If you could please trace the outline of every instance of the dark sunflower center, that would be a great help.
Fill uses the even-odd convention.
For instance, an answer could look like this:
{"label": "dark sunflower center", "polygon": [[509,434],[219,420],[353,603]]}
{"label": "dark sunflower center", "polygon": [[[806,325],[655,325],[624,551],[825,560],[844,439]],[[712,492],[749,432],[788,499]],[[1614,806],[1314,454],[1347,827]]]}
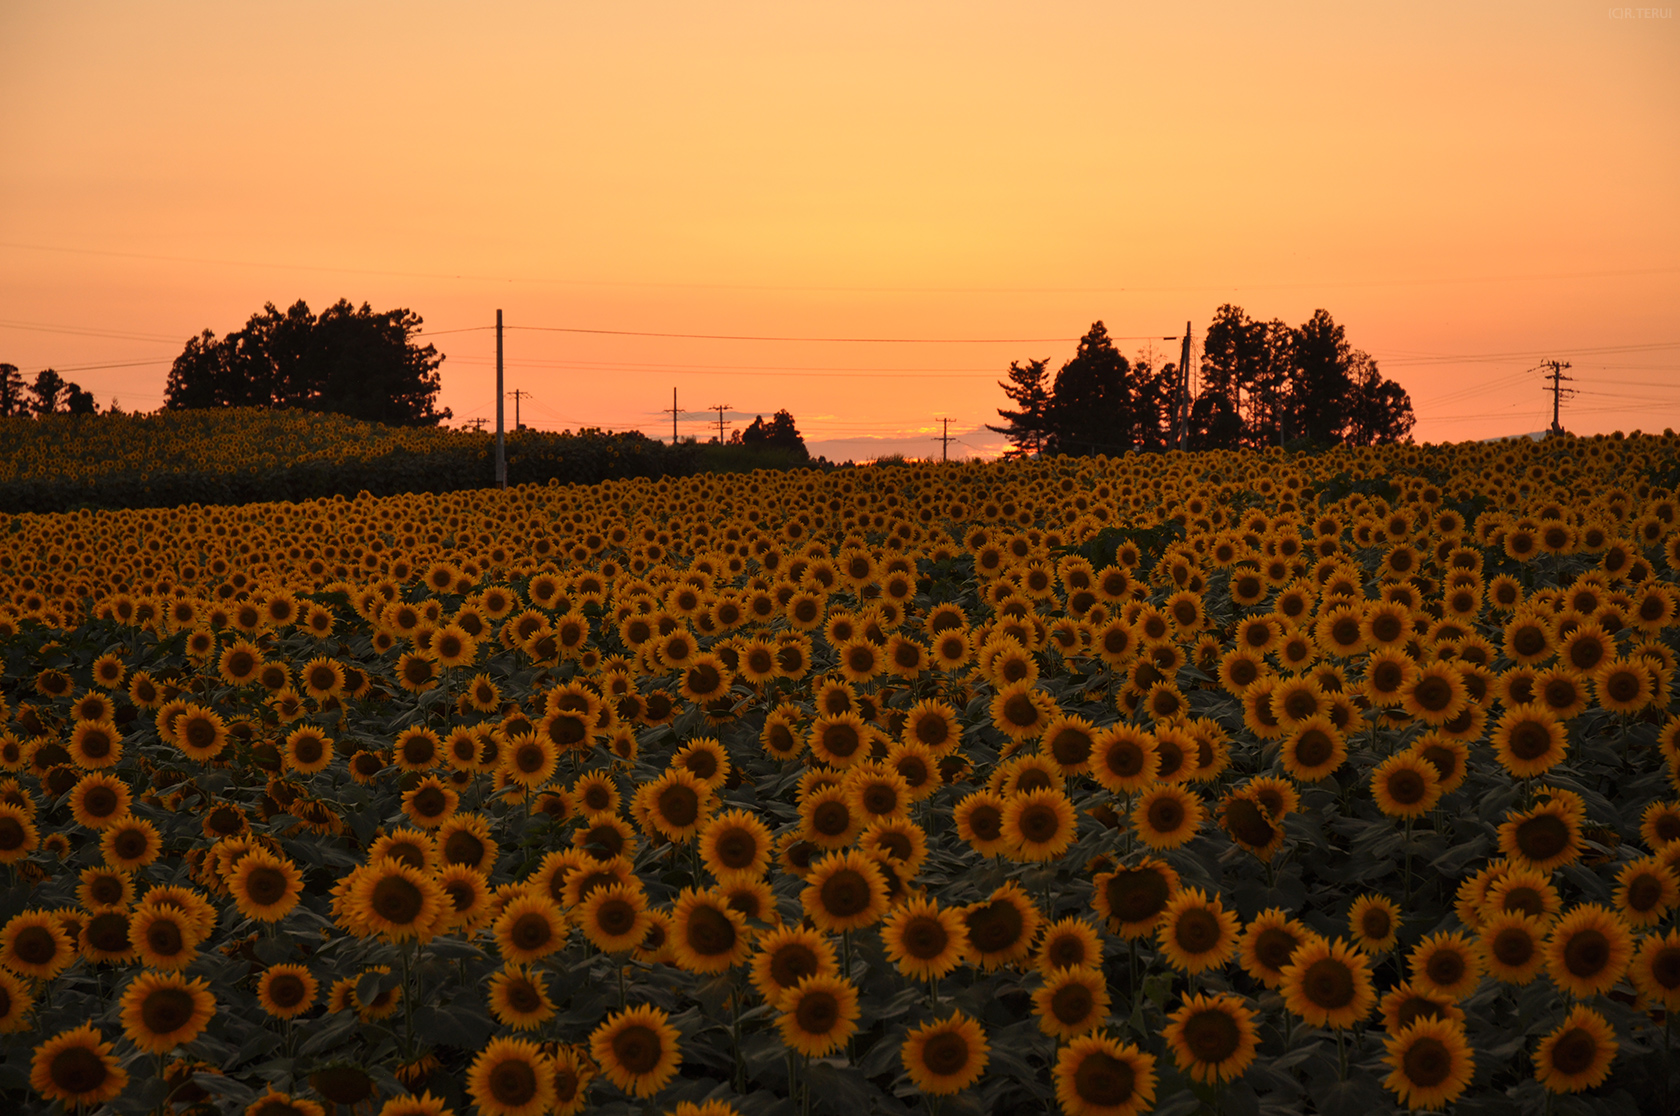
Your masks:
{"label": "dark sunflower center", "polygon": [[1430,981],[1439,987],[1448,988],[1455,986],[1465,976],[1466,968],[1464,958],[1455,951],[1448,949],[1438,949],[1431,954],[1425,967],[1425,971]]}
{"label": "dark sunflower center", "polygon": [[1010,725],[1020,728],[1029,727],[1037,723],[1039,716],[1038,707],[1024,692],[1013,695],[1005,701],[1002,711],[1004,720]]}
{"label": "dark sunflower center", "polygon": [[509,936],[514,945],[522,951],[534,951],[545,947],[550,944],[554,936],[553,928],[548,918],[540,912],[530,911],[517,917],[510,929]]}
{"label": "dark sunflower center", "polygon": [[1574,1075],[1582,1073],[1591,1067],[1597,1054],[1598,1044],[1592,1034],[1582,1028],[1574,1028],[1562,1035],[1551,1049],[1550,1058],[1552,1065],[1564,1075]]}
{"label": "dark sunflower center", "polygon": [[834,995],[825,991],[811,991],[800,997],[795,1013],[795,1019],[800,1030],[807,1034],[824,1035],[833,1029],[841,1017],[840,1003]]}
{"label": "dark sunflower center", "polygon": [[1543,813],[1526,819],[1517,826],[1515,834],[1518,851],[1531,861],[1541,862],[1554,858],[1566,850],[1570,843],[1570,831],[1566,822],[1555,814]]}
{"label": "dark sunflower center", "polygon": [[448,810],[448,799],[443,789],[434,785],[428,785],[417,792],[411,802],[414,812],[423,818],[435,818]]}
{"label": "dark sunflower center", "polygon": [[693,824],[698,818],[700,805],[699,796],[691,787],[678,783],[674,783],[661,790],[656,800],[660,816],[673,828],[685,828]]}
{"label": "dark sunflower center", "polygon": [[507,1002],[518,1014],[531,1014],[542,1008],[542,997],[539,991],[531,981],[522,978],[509,981],[504,987],[504,994]]}
{"label": "dark sunflower center", "polygon": [[167,918],[159,918],[152,921],[147,928],[145,937],[147,946],[152,953],[165,958],[172,957],[180,953],[184,947],[184,941],[179,925]]}
{"label": "dark sunflower center", "polygon": [[1299,947],[1299,942],[1295,936],[1284,929],[1276,927],[1270,927],[1260,932],[1254,942],[1254,952],[1256,957],[1264,967],[1274,972],[1279,971],[1290,963],[1293,953]]}
{"label": "dark sunflower center", "polygon": [[283,1009],[290,1009],[302,1003],[306,994],[306,986],[300,978],[291,973],[282,973],[271,980],[268,985],[268,998],[274,1005]]}
{"label": "dark sunflower center", "polygon": [[1002,832],[1002,813],[997,808],[989,805],[981,805],[970,813],[968,820],[970,828],[983,840],[989,841],[998,839]]}
{"label": "dark sunflower center", "polygon": [[1114,916],[1124,923],[1139,923],[1157,916],[1165,907],[1170,897],[1167,879],[1160,872],[1147,868],[1119,870],[1106,884],[1105,889],[1110,909]]}
{"label": "dark sunflower center", "polygon": [[1092,746],[1092,742],[1088,734],[1081,730],[1073,728],[1064,728],[1056,733],[1050,744],[1051,753],[1058,763],[1070,767],[1082,765],[1088,762]]}
{"label": "dark sunflower center", "polygon": [[1157,833],[1174,835],[1186,820],[1186,812],[1182,803],[1173,796],[1161,796],[1151,804],[1146,814],[1148,824]]}
{"label": "dark sunflower center", "polygon": [[812,827],[818,833],[826,837],[836,837],[850,829],[852,819],[850,809],[842,802],[830,800],[819,804],[812,813]]}
{"label": "dark sunflower center", "polygon": [[861,797],[866,811],[875,815],[886,815],[895,812],[899,806],[898,792],[893,786],[884,784],[873,784],[866,788]]}
{"label": "dark sunflower center", "polygon": [[1537,722],[1526,720],[1513,727],[1508,738],[1508,745],[1513,755],[1524,761],[1532,761],[1546,755],[1552,745],[1552,736],[1545,726]]}
{"label": "dark sunflower center", "polygon": [[193,996],[187,990],[173,987],[163,987],[154,990],[143,999],[140,1013],[142,1022],[148,1031],[156,1035],[167,1035],[180,1029],[190,1021],[194,1013],[195,1003]]}
{"label": "dark sunflower center", "polygon": [[1610,961],[1610,942],[1600,930],[1587,928],[1574,933],[1564,947],[1563,954],[1565,966],[1572,975],[1584,978],[1594,976],[1602,972]]}
{"label": "dark sunflower center", "polygon": [[777,986],[784,988],[792,987],[802,979],[819,971],[817,954],[806,945],[795,942],[782,946],[772,957],[769,968],[772,979]]}
{"label": "dark sunflower center", "polygon": [[1091,991],[1084,983],[1070,982],[1057,990],[1051,998],[1050,1005],[1051,1014],[1061,1023],[1071,1026],[1085,1021],[1091,1014],[1095,1007],[1095,998]]}
{"label": "dark sunflower center", "polygon": [[737,934],[734,923],[719,910],[706,906],[697,906],[691,912],[687,921],[686,934],[687,945],[700,957],[712,957],[730,952],[735,947]]}
{"label": "dark sunflower center", "polygon": [[98,950],[109,953],[122,953],[129,949],[131,942],[129,931],[130,926],[128,916],[120,912],[107,912],[96,915],[88,922],[86,931],[89,942]]}
{"label": "dark sunflower center", "polygon": [[498,1103],[511,1107],[518,1107],[528,1103],[538,1094],[538,1084],[534,1066],[523,1060],[511,1059],[499,1063],[491,1073],[488,1080],[489,1092]]}
{"label": "dark sunflower center", "polygon": [[1025,931],[1025,924],[1021,912],[1011,903],[1003,899],[998,899],[967,913],[965,920],[971,943],[983,953],[996,953],[1008,950],[1019,942]]}
{"label": "dark sunflower center", "polygon": [[967,1067],[970,1061],[970,1049],[968,1041],[959,1033],[944,1031],[930,1038],[924,1045],[922,1053],[923,1063],[932,1074],[942,1077],[956,1075]]}
{"label": "dark sunflower center", "polygon": [[1390,774],[1386,786],[1389,797],[1402,806],[1411,806],[1423,800],[1427,792],[1427,785],[1422,775],[1413,770],[1403,768]]}
{"label": "dark sunflower center", "polygon": [[949,944],[949,933],[936,917],[920,916],[908,921],[901,933],[901,939],[905,953],[919,960],[928,960],[940,956]]}
{"label": "dark sunflower center", "polygon": [[1204,908],[1189,908],[1181,913],[1173,924],[1173,940],[1180,950],[1191,955],[1206,953],[1218,945],[1221,935],[1219,919],[1210,911]]}
{"label": "dark sunflower center", "polygon": [[1634,877],[1629,883],[1627,889],[1627,906],[1635,912],[1644,913],[1655,909],[1662,899],[1664,891],[1663,883],[1655,874],[1645,873]]}
{"label": "dark sunflower center", "polygon": [[1036,843],[1046,843],[1058,836],[1061,830],[1061,819],[1054,807],[1048,804],[1038,803],[1021,810],[1019,821],[1019,827],[1022,834],[1028,841]]}
{"label": "dark sunflower center", "polygon": [[74,1094],[93,1092],[103,1085],[109,1075],[109,1071],[104,1061],[95,1051],[84,1046],[69,1046],[56,1054],[50,1064],[49,1075],[54,1085],[63,1092]]}
{"label": "dark sunflower center", "polygon": [[620,1066],[633,1075],[642,1075],[651,1072],[660,1062],[662,1055],[662,1043],[659,1035],[649,1027],[638,1024],[624,1028],[615,1035],[611,1045],[614,1056]]}
{"label": "dark sunflower center", "polygon": [[380,879],[372,889],[371,904],[374,912],[387,921],[399,925],[408,925],[418,918],[424,906],[424,896],[420,888],[406,877],[393,875]]}
{"label": "dark sunflower center", "polygon": [[1510,968],[1520,968],[1529,962],[1534,956],[1536,944],[1531,934],[1519,927],[1510,927],[1496,934],[1491,945],[1491,953],[1500,963]]}
{"label": "dark sunflower center", "polygon": [[630,932],[635,925],[637,910],[632,902],[619,898],[604,899],[598,906],[595,915],[596,925],[609,936],[620,937]]}
{"label": "dark sunflower center", "polygon": [[1366,938],[1378,941],[1386,939],[1392,930],[1392,918],[1388,911],[1379,907],[1365,909],[1361,917],[1361,929]]}
{"label": "dark sunflower center", "polygon": [[1452,1059],[1449,1049],[1438,1039],[1426,1036],[1415,1039],[1407,1049],[1401,1060],[1404,1075],[1415,1086],[1426,1089],[1438,1085],[1450,1075],[1452,1067]]}
{"label": "dark sunflower center", "polygon": [[1436,1019],[1444,1017],[1444,1010],[1438,1003],[1427,997],[1414,995],[1406,1000],[1401,1006],[1397,1014],[1397,1031],[1422,1018]]}
{"label": "dark sunflower center", "polygon": [[1205,1010],[1194,1013],[1186,1020],[1182,1031],[1183,1039],[1196,1061],[1207,1064],[1218,1064],[1231,1057],[1241,1045],[1242,1035],[1237,1023],[1228,1012],[1220,1010]]}
{"label": "dark sunflower center", "polygon": [[94,878],[89,889],[90,896],[97,905],[115,905],[122,902],[125,890],[121,878],[110,875],[103,875]]}
{"label": "dark sunflower center", "polygon": [[1665,990],[1671,992],[1680,988],[1680,947],[1665,945],[1659,949],[1649,963],[1649,970],[1656,984]]}
{"label": "dark sunflower center", "polygon": [[845,758],[855,754],[861,745],[861,739],[856,727],[844,721],[824,726],[821,739],[824,749],[836,757]]}
{"label": "dark sunflower center", "polygon": [[1315,768],[1328,762],[1334,754],[1334,744],[1328,734],[1317,728],[1311,728],[1302,733],[1296,745],[1296,762],[1304,767]]}
{"label": "dark sunflower center", "polygon": [[1332,958],[1323,958],[1309,966],[1301,981],[1302,990],[1309,1001],[1318,1007],[1329,1010],[1339,1009],[1352,1002],[1356,993],[1356,989],[1352,974],[1345,964]]}
{"label": "dark sunflower center", "polygon": [[447,863],[454,864],[476,866],[483,858],[486,849],[480,838],[466,830],[455,830],[446,840],[443,847],[444,857]]}
{"label": "dark sunflower center", "polygon": [[28,926],[21,930],[13,939],[13,950],[23,962],[33,965],[45,965],[51,962],[58,952],[58,941],[47,928],[39,926]]}
{"label": "dark sunflower center", "polygon": [[853,917],[869,909],[872,893],[867,878],[855,868],[841,868],[824,881],[820,889],[820,896],[824,910],[832,917],[839,919]]}
{"label": "dark sunflower center", "polygon": [[1116,1107],[1126,1103],[1134,1096],[1136,1085],[1134,1069],[1128,1064],[1100,1050],[1090,1053],[1081,1061],[1074,1074],[1074,1091],[1081,1101],[1094,1107],[1105,1106]]}

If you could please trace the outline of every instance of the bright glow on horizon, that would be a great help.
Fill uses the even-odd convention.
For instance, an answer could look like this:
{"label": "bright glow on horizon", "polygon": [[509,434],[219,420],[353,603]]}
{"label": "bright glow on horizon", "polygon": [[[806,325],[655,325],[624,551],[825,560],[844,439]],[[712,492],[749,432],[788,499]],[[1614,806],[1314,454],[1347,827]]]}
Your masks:
{"label": "bright glow on horizon", "polygon": [[[292,5],[283,11],[186,1],[0,7],[0,151],[0,357],[30,374],[47,365],[130,410],[159,405],[169,361],[192,333],[235,330],[267,301],[321,308],[339,298],[420,312],[429,332],[507,323],[663,332],[835,337],[1077,337],[1100,318],[1114,335],[1176,336],[1188,318],[1198,337],[1222,301],[1297,325],[1321,306],[1413,396],[1420,441],[1488,437],[1543,430],[1551,413],[1534,364],[1551,355],[1573,362],[1565,425],[1579,433],[1680,425],[1680,222],[1671,187],[1680,177],[1680,23],[1616,19],[1590,3],[1289,8],[973,3],[886,4]],[[936,456],[942,415],[966,457],[996,453],[997,383],[1011,359],[1067,359],[1074,343],[907,345],[713,341],[508,331],[508,387],[532,392],[521,413],[530,426],[638,428],[668,438],[671,386],[678,388],[683,434],[705,437],[708,405],[747,417],[789,409],[817,453],[827,445]],[[492,333],[442,333],[444,404],[461,420],[494,416]],[[1176,360],[1177,342],[1154,341],[1156,360]]]}

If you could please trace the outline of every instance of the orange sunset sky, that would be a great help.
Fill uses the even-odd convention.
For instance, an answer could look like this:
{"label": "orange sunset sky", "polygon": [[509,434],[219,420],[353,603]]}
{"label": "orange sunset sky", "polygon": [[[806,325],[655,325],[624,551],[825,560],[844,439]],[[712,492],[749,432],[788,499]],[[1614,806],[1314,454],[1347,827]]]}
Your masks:
{"label": "orange sunset sky", "polygon": [[[1564,425],[1578,433],[1680,426],[1680,30],[1674,11],[1573,3],[1266,4],[966,3],[127,3],[2,0],[0,15],[0,355],[31,377],[46,365],[130,411],[159,407],[170,360],[197,330],[233,331],[266,301],[413,308],[444,353],[441,402],[462,419],[494,416],[493,333],[498,306],[510,326],[773,337],[964,339],[961,343],[709,340],[509,329],[506,386],[529,392],[521,417],[541,429],[607,425],[669,437],[673,385],[687,434],[706,435],[707,407],[726,403],[734,424],[787,407],[815,452],[837,459],[940,452],[933,436],[948,417],[956,456],[993,455],[1004,443],[981,427],[1006,401],[996,384],[1011,359],[1065,360],[1094,319],[1122,338],[1201,334],[1221,302],[1297,325],[1322,306],[1413,396],[1419,441],[1479,438],[1544,430],[1551,410],[1535,364],[1553,356],[1573,363]],[[1176,359],[1178,342],[1154,341],[1157,359]]]}

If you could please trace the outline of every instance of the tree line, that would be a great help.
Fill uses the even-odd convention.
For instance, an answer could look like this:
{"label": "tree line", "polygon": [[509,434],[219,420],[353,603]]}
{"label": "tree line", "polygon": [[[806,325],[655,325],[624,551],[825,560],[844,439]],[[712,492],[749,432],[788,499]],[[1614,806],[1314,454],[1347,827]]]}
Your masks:
{"label": "tree line", "polygon": [[[38,372],[32,382],[27,382],[16,365],[0,362],[0,417],[29,417],[55,413],[96,414],[98,410],[94,396],[74,382],[67,381],[51,367]],[[114,400],[111,410],[120,413]]]}
{"label": "tree line", "polygon": [[[1322,308],[1300,327],[1250,319],[1240,307],[1228,303],[1220,307],[1205,335],[1197,390],[1188,405],[1182,447],[1193,450],[1338,443],[1368,445],[1405,440],[1416,422],[1409,397],[1401,386],[1380,376],[1375,359],[1348,344],[1343,328]],[[1100,320],[1082,337],[1075,355],[1051,375],[1047,360],[1012,361],[1001,387],[1015,408],[997,410],[1004,424],[986,426],[1010,442],[1007,456],[1050,454],[1081,455],[1160,452],[1178,445],[1179,370],[1175,361],[1154,368],[1146,357],[1130,362],[1116,347]]]}

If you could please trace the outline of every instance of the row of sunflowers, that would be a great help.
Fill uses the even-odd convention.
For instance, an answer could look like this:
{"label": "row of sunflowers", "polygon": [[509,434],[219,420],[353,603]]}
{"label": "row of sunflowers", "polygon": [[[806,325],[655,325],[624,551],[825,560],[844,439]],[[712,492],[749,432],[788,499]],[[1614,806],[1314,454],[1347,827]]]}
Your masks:
{"label": "row of sunflowers", "polygon": [[328,1116],[336,1106],[387,1116],[679,1113],[1274,1113],[1675,1111],[1680,1081],[1671,1017],[1680,999],[1680,723],[1673,691],[1680,622],[1675,436],[1530,443],[1085,459],[627,481],[420,496],[11,517],[0,521],[0,1087],[8,1109]]}

